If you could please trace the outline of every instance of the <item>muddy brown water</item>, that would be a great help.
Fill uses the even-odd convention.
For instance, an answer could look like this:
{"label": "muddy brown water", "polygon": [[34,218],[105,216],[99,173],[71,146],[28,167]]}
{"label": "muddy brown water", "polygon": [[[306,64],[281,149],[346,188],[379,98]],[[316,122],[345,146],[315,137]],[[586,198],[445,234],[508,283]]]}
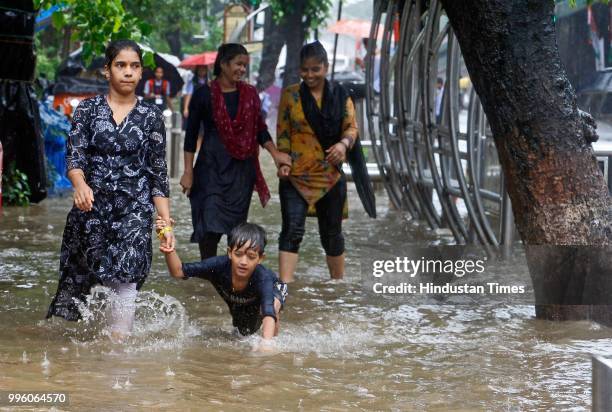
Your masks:
{"label": "muddy brown water", "polygon": [[[70,405],[56,407],[60,410],[240,410],[247,406],[255,410],[432,410],[587,410],[590,406],[591,354],[608,354],[612,349],[612,330],[589,322],[554,323],[536,320],[531,306],[494,304],[472,306],[416,305],[400,299],[386,299],[365,292],[360,267],[361,258],[374,256],[382,250],[400,252],[406,246],[453,243],[450,237],[428,230],[399,211],[392,210],[383,191],[378,192],[378,220],[366,218],[351,187],[350,218],[344,225],[347,244],[347,276],[341,283],[329,280],[314,220],[309,220],[301,253],[296,282],[291,285],[275,353],[262,355],[251,352],[257,338],[242,338],[234,334],[226,306],[207,282],[199,280],[175,281],[167,274],[162,255],[155,251],[152,270],[140,299],[134,337],[124,345],[111,344],[96,322],[69,323],[59,319],[48,321],[43,319],[58,279],[58,254],[64,222],[71,203],[69,196],[51,199],[27,208],[4,208],[1,221],[0,264],[0,391],[64,391],[70,395]],[[268,208],[262,210],[255,195],[249,220],[262,224],[268,230],[267,265],[277,270],[277,240],[280,229],[280,206],[273,178],[269,179],[274,195]],[[178,181],[173,181],[172,212],[177,221],[178,252],[186,262],[198,258],[197,246],[188,243],[191,227],[188,201],[178,191]],[[519,257],[504,270],[520,272],[527,270]],[[101,316],[93,305],[89,308],[96,320]]]}

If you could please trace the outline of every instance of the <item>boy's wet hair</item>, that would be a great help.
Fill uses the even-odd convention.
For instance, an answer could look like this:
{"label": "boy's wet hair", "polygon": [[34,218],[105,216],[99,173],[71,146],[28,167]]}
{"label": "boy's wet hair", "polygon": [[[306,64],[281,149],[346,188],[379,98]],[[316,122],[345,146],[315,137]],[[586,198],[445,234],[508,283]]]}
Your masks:
{"label": "boy's wet hair", "polygon": [[231,231],[228,237],[228,247],[232,250],[242,248],[246,243],[250,241],[249,249],[257,251],[261,255],[263,254],[267,243],[266,231],[259,225],[251,223],[242,223],[231,230]]}
{"label": "boy's wet hair", "polygon": [[314,41],[316,42],[309,43],[303,46],[300,52],[300,63],[303,64],[305,60],[311,58],[315,58],[319,63],[323,63],[325,65],[329,65],[327,53],[324,47],[319,41]]}
{"label": "boy's wet hair", "polygon": [[110,67],[112,63],[117,56],[122,50],[127,49],[131,49],[136,52],[139,58],[141,65],[143,64],[143,52],[139,45],[133,40],[122,39],[110,41],[105,50],[105,66]]}

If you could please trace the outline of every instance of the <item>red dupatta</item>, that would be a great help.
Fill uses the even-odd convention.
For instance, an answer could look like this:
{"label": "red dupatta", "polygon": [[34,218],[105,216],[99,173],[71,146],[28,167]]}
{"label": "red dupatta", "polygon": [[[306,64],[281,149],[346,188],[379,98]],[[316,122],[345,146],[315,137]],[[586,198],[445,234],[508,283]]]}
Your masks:
{"label": "red dupatta", "polygon": [[258,156],[259,152],[259,144],[257,138],[258,133],[268,128],[261,116],[261,104],[256,88],[243,82],[238,82],[236,86],[239,93],[239,100],[237,113],[233,121],[229,116],[219,81],[214,79],[210,84],[212,101],[213,117],[222,142],[230,155],[238,160],[254,159],[256,174],[255,189],[258,193],[262,206],[265,206],[270,198],[270,193],[261,170]]}

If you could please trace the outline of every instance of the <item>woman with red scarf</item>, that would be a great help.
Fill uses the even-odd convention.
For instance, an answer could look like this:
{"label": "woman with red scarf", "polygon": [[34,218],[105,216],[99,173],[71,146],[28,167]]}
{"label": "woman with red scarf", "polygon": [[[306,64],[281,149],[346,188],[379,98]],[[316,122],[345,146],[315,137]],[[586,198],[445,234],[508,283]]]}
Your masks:
{"label": "woman with red scarf", "polygon": [[[230,43],[219,47],[213,73],[216,78],[208,85],[204,85],[193,94],[190,104],[184,148],[185,171],[180,181],[183,190],[191,199],[193,233],[190,241],[198,243],[202,260],[215,255],[221,236],[230,232],[235,226],[246,221],[253,191],[257,191],[261,202],[264,207],[271,196],[261,171],[258,156],[260,145],[269,151],[278,167],[283,164],[291,165],[291,158],[287,154],[278,151],[261,116],[261,103],[256,89],[241,80],[246,73],[249,60],[248,52],[242,45]],[[194,160],[199,127],[202,122],[204,126],[204,140],[194,167]]]}

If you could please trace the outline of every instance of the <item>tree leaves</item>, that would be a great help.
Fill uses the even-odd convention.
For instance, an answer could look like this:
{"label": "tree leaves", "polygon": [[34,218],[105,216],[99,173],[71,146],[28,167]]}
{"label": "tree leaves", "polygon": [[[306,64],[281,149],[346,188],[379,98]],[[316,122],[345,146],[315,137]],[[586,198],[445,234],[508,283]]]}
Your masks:
{"label": "tree leaves", "polygon": [[[305,21],[308,23],[309,29],[315,29],[323,23],[329,14],[332,4],[332,0],[304,0],[304,13]],[[270,0],[269,3],[273,13],[274,18],[278,23],[287,15],[291,14],[295,6],[294,1],[280,0]]]}
{"label": "tree leaves", "polygon": [[103,55],[106,45],[110,40],[121,39],[130,39],[141,42],[151,31],[151,26],[143,22],[135,16],[126,11],[121,0],[34,0],[36,6],[46,8],[57,5],[63,8],[53,13],[52,18],[53,26],[59,29],[67,25],[74,27],[73,37],[83,42],[83,49],[82,58],[87,66],[96,55]]}
{"label": "tree leaves", "polygon": [[55,28],[59,30],[59,29],[63,28],[66,23],[66,21],[63,13],[59,12],[57,12],[52,15],[52,23]]}
{"label": "tree leaves", "polygon": [[153,69],[155,66],[154,55],[152,52],[146,51],[143,54],[143,64],[148,67]]}
{"label": "tree leaves", "polygon": [[31,193],[30,187],[28,183],[28,179],[26,174],[17,169],[15,161],[11,161],[8,168],[2,176],[2,185],[3,189],[2,198],[8,205],[23,206],[29,205],[29,197]]}

